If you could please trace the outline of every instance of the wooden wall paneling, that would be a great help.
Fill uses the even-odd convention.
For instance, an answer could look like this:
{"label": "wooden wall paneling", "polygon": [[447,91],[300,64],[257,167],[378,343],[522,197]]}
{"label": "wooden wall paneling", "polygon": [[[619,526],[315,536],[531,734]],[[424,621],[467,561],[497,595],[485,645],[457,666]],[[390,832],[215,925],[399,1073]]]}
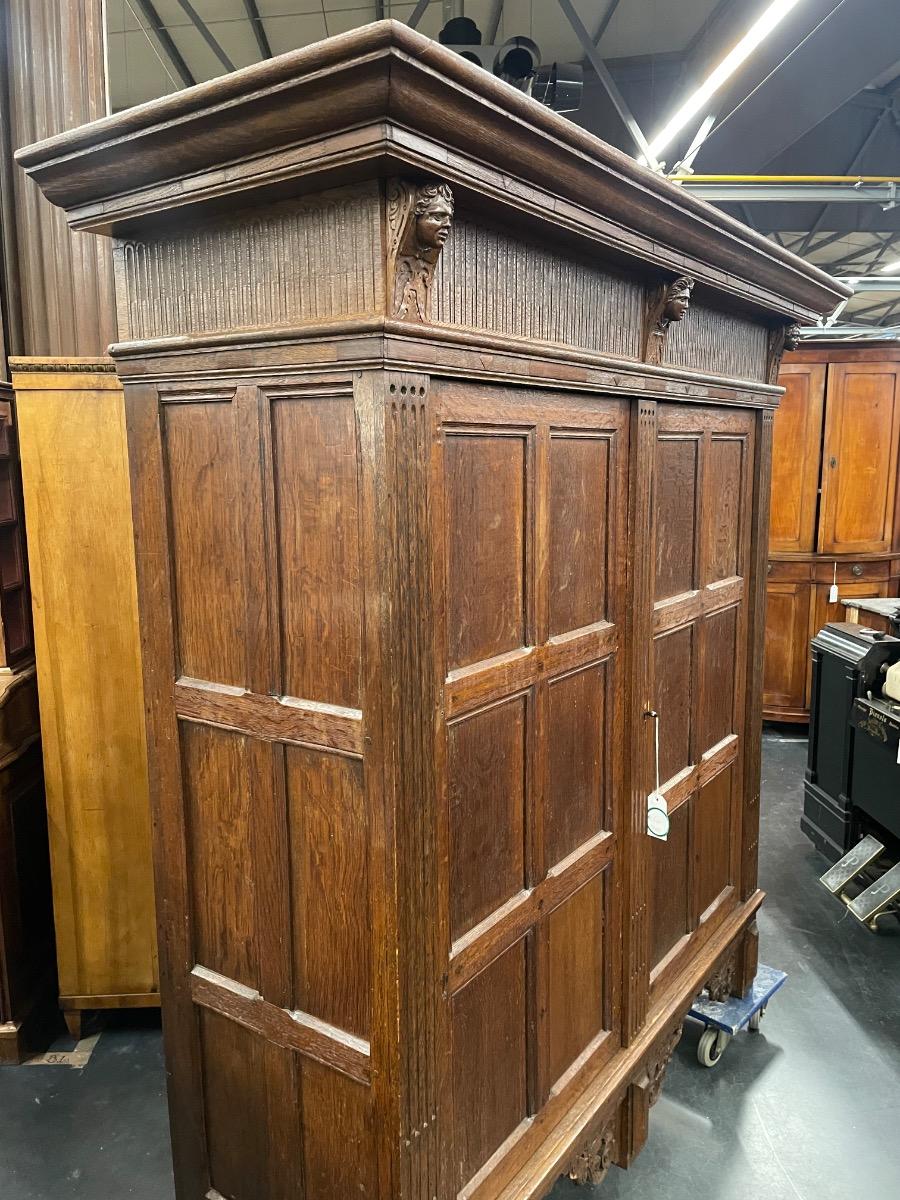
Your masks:
{"label": "wooden wall paneling", "polygon": [[32,582],[46,790],[49,816],[60,1004],[76,1034],[82,1009],[157,1003],[158,973],[149,851],[150,837],[146,751],[140,698],[141,674],[127,460],[121,387],[108,360],[12,360],[16,391]]}
{"label": "wooden wall paneling", "polygon": [[[22,162],[78,225],[109,233],[128,212],[127,242],[167,267],[156,293],[119,254],[119,281],[129,321],[155,320],[149,340],[115,347],[127,392],[157,839],[155,843],[176,1174],[183,1195],[289,1195],[299,1179],[309,1200],[341,1190],[384,1200],[535,1200],[563,1170],[585,1179],[635,1155],[691,998],[727,958],[750,960],[748,929],[761,898],[752,883],[747,688],[761,684],[745,655],[760,575],[757,415],[774,407],[767,351],[773,322],[811,318],[841,293],[818,272],[727,226],[680,191],[641,173],[653,225],[622,202],[635,184],[600,144],[399,24],[386,22],[142,108],[123,140],[120,118],[23,154]],[[221,253],[222,245],[273,248],[318,226],[325,194],[351,184],[378,251],[370,257],[349,202],[291,328],[278,307],[277,276]],[[633,357],[647,300],[676,286],[658,273],[674,264],[696,273],[703,305],[650,364]],[[663,848],[646,841],[652,705],[660,710],[673,837]],[[176,227],[193,230],[197,263],[161,244]],[[525,313],[520,302],[541,273],[553,302]],[[611,314],[605,330],[615,361],[594,348],[596,311]],[[464,295],[473,253],[485,286]],[[242,1130],[223,1094],[244,1099]],[[176,307],[190,268],[191,309]],[[680,904],[661,904],[677,878]]]}
{"label": "wooden wall paneling", "polygon": [[897,373],[894,364],[867,362],[850,364],[833,363],[829,368],[822,473],[822,515],[819,531],[818,551],[827,554],[859,554],[891,550],[893,541],[893,523],[900,438],[900,396],[897,392]]}
{"label": "wooden wall paneling", "polygon": [[772,551],[782,553],[814,551],[815,547],[819,481],[821,472],[826,370],[825,364],[787,364],[782,366],[779,378],[785,390],[776,414],[773,453],[771,514],[769,544]]}
{"label": "wooden wall paneling", "polygon": [[[116,334],[112,253],[108,243],[69,231],[63,214],[46,201],[36,186],[20,171],[14,173],[20,293],[23,316],[22,340],[15,348],[16,353],[38,356],[82,356],[103,354]],[[10,136],[13,150],[105,115],[104,7],[100,0],[60,5],[50,0],[12,0],[8,7],[9,34],[7,76],[10,100]]]}
{"label": "wooden wall paneling", "polygon": [[811,625],[810,607],[815,593],[808,582],[775,581],[767,585],[767,620],[765,638],[764,704],[766,708],[802,712],[808,709],[809,698],[808,689],[809,633]]}

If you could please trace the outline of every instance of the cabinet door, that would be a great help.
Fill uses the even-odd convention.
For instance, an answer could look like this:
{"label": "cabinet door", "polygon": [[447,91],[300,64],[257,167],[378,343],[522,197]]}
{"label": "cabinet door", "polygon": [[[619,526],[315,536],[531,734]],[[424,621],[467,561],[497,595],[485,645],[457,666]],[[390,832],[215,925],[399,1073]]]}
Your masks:
{"label": "cabinet door", "polygon": [[849,363],[829,366],[824,441],[819,550],[826,553],[853,554],[890,550],[892,543],[900,418],[900,405],[895,364]]}
{"label": "cabinet door", "polygon": [[826,369],[824,364],[790,364],[782,367],[778,382],[786,389],[774,420],[770,536],[770,550],[783,553],[810,551],[814,549],[816,512],[820,472]]}
{"label": "cabinet door", "polygon": [[623,802],[624,642],[629,403],[623,401],[485,389],[449,383],[435,386],[441,423],[439,542],[443,541],[445,611],[446,819],[448,928],[454,1191],[462,1192],[491,1159],[490,1172],[506,1171],[503,1145],[523,1154],[536,1115],[560,1103],[560,1094],[600,1067],[621,1044],[620,1001]]}
{"label": "cabinet door", "polygon": [[671,823],[668,842],[650,841],[648,851],[651,988],[661,987],[678,969],[683,952],[718,926],[734,906],[739,866],[741,782],[745,701],[747,610],[754,451],[754,414],[743,412],[660,404],[657,411],[654,505],[652,693],[659,722],[661,788],[667,798]]}
{"label": "cabinet door", "polygon": [[809,654],[811,588],[808,582],[770,582],[767,587],[767,603],[763,705],[767,714],[775,715],[782,710],[788,715],[808,709],[807,668]]}
{"label": "cabinet door", "polygon": [[[812,622],[809,635],[811,640],[827,623],[849,621],[848,613],[840,599],[886,598],[889,594],[890,583],[886,580],[882,581],[865,581],[842,583],[839,588],[839,600],[833,604],[828,601],[830,585],[820,583],[815,585],[812,612]],[[866,623],[864,614],[860,614],[862,624]]]}

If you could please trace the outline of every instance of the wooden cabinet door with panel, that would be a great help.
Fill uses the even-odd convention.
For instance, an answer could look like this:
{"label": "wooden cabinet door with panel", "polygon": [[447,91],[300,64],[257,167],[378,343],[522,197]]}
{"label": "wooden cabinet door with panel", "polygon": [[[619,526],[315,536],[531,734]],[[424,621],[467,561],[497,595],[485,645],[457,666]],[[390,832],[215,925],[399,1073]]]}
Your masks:
{"label": "wooden cabinet door with panel", "polygon": [[567,1091],[609,1059],[620,1045],[620,890],[617,854],[622,834],[623,637],[629,405],[621,400],[586,401],[448,384],[440,386],[442,527],[437,530],[445,561],[448,874],[450,1015],[454,1127],[453,1185],[461,1193],[497,1151],[527,1140],[531,1120],[540,1109],[560,1109]]}
{"label": "wooden cabinet door with panel", "polygon": [[795,553],[812,551],[815,545],[817,505],[820,474],[822,433],[824,409],[826,368],[825,364],[783,364],[778,380],[785,389],[775,416],[773,440],[772,484],[769,545],[772,552]]}
{"label": "wooden cabinet door with panel", "polygon": [[740,778],[743,750],[748,586],[754,453],[754,416],[746,412],[663,404],[657,409],[657,439],[654,472],[654,563],[652,590],[652,692],[659,723],[660,785],[669,805],[669,840],[649,842],[650,918],[649,964],[653,992],[673,976],[691,945],[709,934],[736,903],[739,869]]}
{"label": "wooden cabinet door with panel", "polygon": [[896,364],[871,362],[830,363],[829,367],[822,472],[822,492],[818,550],[830,554],[859,554],[889,551],[892,546],[900,424],[900,395],[897,388]]}
{"label": "wooden cabinet door with panel", "polygon": [[776,581],[767,584],[767,606],[763,703],[765,707],[800,714],[809,708],[808,677],[811,588],[810,582]]}

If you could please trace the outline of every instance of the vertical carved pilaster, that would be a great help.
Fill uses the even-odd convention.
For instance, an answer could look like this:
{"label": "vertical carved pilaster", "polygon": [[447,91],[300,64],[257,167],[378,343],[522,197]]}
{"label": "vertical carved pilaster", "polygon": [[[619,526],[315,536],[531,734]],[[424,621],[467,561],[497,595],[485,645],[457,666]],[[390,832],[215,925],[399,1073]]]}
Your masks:
{"label": "vertical carved pilaster", "polygon": [[397,909],[396,990],[399,1092],[398,1196],[410,1200],[430,1200],[446,1196],[443,1138],[448,1131],[439,1114],[448,1088],[442,1072],[446,1061],[447,1011],[443,975],[446,966],[445,925],[441,912],[439,869],[439,788],[442,728],[437,719],[441,682],[435,643],[440,622],[434,576],[430,458],[433,440],[427,376],[388,372],[381,377],[383,436],[383,490],[376,500],[384,607],[382,643],[384,714],[384,781],[386,805],[393,813]]}
{"label": "vertical carved pilaster", "polygon": [[631,681],[630,708],[630,748],[632,788],[629,800],[629,817],[625,834],[627,842],[622,854],[626,913],[631,914],[625,929],[624,961],[623,1034],[627,1044],[634,1038],[646,1019],[649,989],[648,860],[646,829],[646,795],[651,786],[649,724],[642,716],[652,705],[648,648],[652,635],[652,555],[647,548],[653,544],[653,517],[652,494],[657,435],[657,407],[654,401],[640,401],[635,407],[632,418],[630,476],[634,482],[631,491],[629,517],[630,572],[634,588],[628,612],[626,672]]}
{"label": "vertical carved pilaster", "polygon": [[386,210],[388,261],[387,283],[389,315],[402,320],[425,322],[431,319],[431,294],[435,271],[441,251],[449,235],[453,213],[453,197],[449,186],[435,181],[419,186],[393,178],[387,185]]}

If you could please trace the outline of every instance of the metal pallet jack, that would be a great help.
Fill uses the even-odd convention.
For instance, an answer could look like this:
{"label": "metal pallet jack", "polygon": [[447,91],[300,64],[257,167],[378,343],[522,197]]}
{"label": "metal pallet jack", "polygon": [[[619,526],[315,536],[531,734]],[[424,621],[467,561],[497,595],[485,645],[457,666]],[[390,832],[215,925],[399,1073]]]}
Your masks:
{"label": "metal pallet jack", "polygon": [[[885,846],[870,833],[860,841],[840,860],[821,876],[820,881],[831,894],[838,896],[854,917],[873,932],[877,932],[879,918],[891,915],[900,917],[900,861],[884,871],[879,871],[878,863],[885,851]],[[851,883],[865,883],[873,874],[876,878],[853,897],[846,890]]]}

